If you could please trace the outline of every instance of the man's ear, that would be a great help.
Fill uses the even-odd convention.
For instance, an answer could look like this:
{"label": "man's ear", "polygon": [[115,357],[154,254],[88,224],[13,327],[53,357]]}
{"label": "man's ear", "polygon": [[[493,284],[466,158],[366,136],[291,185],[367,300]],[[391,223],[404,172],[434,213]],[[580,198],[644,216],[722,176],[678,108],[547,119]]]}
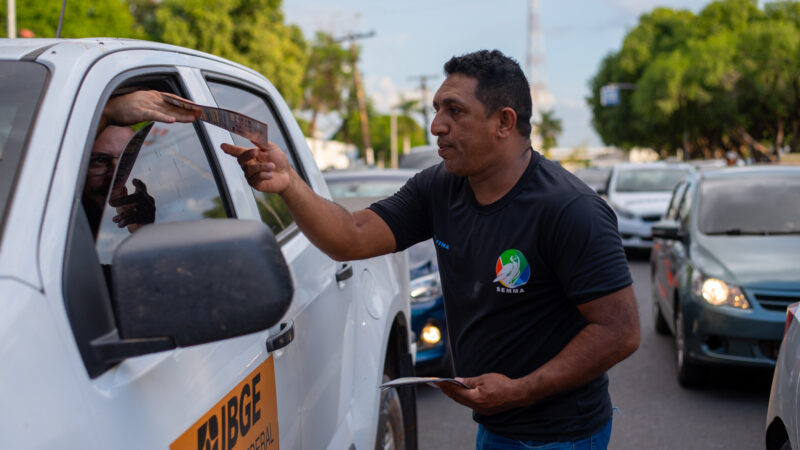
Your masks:
{"label": "man's ear", "polygon": [[517,114],[511,107],[503,107],[495,113],[497,117],[498,123],[496,131],[498,138],[506,138],[516,131]]}

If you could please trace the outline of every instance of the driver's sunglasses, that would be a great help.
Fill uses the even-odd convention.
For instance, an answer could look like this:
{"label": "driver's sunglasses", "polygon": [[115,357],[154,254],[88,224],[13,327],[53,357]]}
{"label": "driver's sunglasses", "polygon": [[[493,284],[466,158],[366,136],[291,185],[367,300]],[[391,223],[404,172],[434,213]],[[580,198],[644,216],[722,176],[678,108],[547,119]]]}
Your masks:
{"label": "driver's sunglasses", "polygon": [[115,160],[120,158],[118,156],[114,156],[104,153],[92,152],[90,156],[88,174],[94,176],[106,174],[113,166]]}

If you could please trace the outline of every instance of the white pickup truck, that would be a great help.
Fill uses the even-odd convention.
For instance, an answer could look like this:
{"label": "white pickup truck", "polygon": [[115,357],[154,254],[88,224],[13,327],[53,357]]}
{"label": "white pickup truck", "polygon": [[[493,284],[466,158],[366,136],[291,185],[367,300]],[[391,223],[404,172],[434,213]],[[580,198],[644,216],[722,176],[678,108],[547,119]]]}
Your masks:
{"label": "white pickup truck", "polygon": [[[98,135],[104,104],[114,96],[141,89],[169,92],[202,104],[240,112],[269,125],[269,139],[285,149],[294,167],[316,192],[329,198],[328,190],[289,108],[267,79],[246,67],[197,51],[149,42],[111,39],[49,40],[1,40],[0,45],[0,433],[1,449],[331,449],[416,448],[416,410],[413,390],[378,390],[381,380],[413,374],[407,267],[402,253],[363,261],[335,262],[313,246],[297,227],[280,197],[252,191],[235,159],[219,150],[223,142],[251,145],[238,136],[208,123],[153,123],[137,155],[103,153]],[[99,180],[126,171],[121,190],[150,205],[147,223],[119,226],[120,204],[111,206]]]}

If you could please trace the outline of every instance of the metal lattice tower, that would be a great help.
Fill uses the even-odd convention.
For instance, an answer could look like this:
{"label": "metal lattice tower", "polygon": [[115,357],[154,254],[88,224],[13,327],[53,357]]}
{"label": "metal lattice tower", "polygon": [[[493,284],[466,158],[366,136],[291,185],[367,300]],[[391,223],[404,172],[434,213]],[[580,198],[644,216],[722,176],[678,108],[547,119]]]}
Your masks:
{"label": "metal lattice tower", "polygon": [[539,0],[529,0],[528,23],[528,43],[526,63],[533,104],[533,120],[539,121],[539,111],[549,109],[552,105],[553,99],[547,88],[546,78],[544,71],[544,41],[539,22]]}

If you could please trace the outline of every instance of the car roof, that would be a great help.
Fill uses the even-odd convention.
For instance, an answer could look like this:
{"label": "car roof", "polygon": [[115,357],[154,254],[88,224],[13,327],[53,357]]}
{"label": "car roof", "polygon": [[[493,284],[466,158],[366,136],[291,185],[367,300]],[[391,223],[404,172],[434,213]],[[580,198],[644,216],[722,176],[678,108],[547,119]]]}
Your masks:
{"label": "car roof", "polygon": [[385,178],[392,179],[408,179],[414,176],[419,171],[408,169],[350,169],[346,170],[335,170],[322,173],[326,180],[331,181],[360,180],[369,180]]}
{"label": "car roof", "polygon": [[613,169],[616,171],[623,170],[644,170],[660,168],[667,169],[685,169],[694,170],[693,165],[681,162],[659,161],[653,161],[651,162],[626,162],[615,165]]}
{"label": "car roof", "polygon": [[89,63],[113,52],[129,50],[154,50],[185,54],[208,59],[234,66],[263,78],[258,72],[235,62],[193,49],[156,42],[132,39],[95,37],[76,39],[45,39],[37,38],[15,39],[0,39],[0,60],[16,60],[33,61],[44,59],[56,65],[67,64],[71,66],[78,57]]}
{"label": "car roof", "polygon": [[709,169],[698,173],[697,177],[703,179],[741,178],[745,177],[761,175],[772,175],[789,174],[800,175],[800,166],[757,165],[753,166],[735,167],[728,167]]}

